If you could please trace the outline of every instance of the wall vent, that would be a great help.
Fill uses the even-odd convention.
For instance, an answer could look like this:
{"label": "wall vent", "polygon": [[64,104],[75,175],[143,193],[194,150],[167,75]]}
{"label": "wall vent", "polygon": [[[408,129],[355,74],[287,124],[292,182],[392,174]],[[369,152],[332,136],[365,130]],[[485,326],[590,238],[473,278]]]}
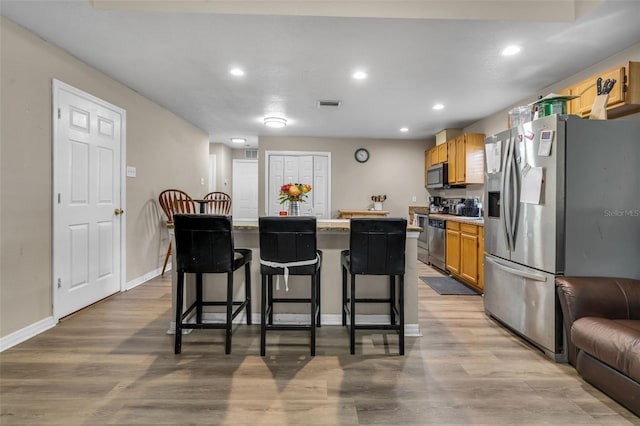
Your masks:
{"label": "wall vent", "polygon": [[317,103],[317,107],[320,108],[325,108],[329,109],[338,108],[341,106],[341,101],[337,100],[319,100]]}
{"label": "wall vent", "polygon": [[248,160],[257,160],[258,158],[258,150],[256,149],[253,149],[249,150],[245,150],[245,159]]}

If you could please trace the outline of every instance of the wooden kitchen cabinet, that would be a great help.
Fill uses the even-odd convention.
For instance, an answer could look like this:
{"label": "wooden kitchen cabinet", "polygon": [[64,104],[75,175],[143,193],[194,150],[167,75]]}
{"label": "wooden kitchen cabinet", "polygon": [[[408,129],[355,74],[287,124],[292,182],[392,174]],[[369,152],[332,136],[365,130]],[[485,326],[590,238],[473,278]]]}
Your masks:
{"label": "wooden kitchen cabinet", "polygon": [[445,260],[446,268],[453,276],[466,283],[477,290],[483,291],[484,282],[483,281],[484,267],[483,263],[484,257],[484,227],[471,224],[457,222],[449,219],[446,224],[446,253]]}
{"label": "wooden kitchen cabinet", "polygon": [[476,184],[480,184],[484,183],[484,134],[470,133],[466,133],[453,140],[446,142],[449,148],[448,163],[448,182],[453,185]]}
{"label": "wooden kitchen cabinet", "polygon": [[457,171],[456,150],[456,139],[451,139],[453,140],[447,141],[448,161],[448,184],[455,184],[455,179]]}
{"label": "wooden kitchen cabinet", "polygon": [[596,82],[600,76],[603,80],[603,85],[605,80],[610,79],[617,80],[612,90],[609,94],[607,105],[607,114],[608,118],[614,118],[640,111],[640,62],[628,62],[624,64],[593,76],[571,87],[561,91],[561,94],[569,94],[579,97],[569,102],[567,108],[567,113],[579,115],[584,118],[589,117],[597,92]]}
{"label": "wooden kitchen cabinet", "polygon": [[459,274],[465,281],[475,286],[478,286],[478,249],[479,245],[478,226],[466,224],[460,224],[460,269]]}
{"label": "wooden kitchen cabinet", "polygon": [[437,146],[438,154],[438,163],[443,163],[448,161],[448,159],[447,154],[448,156],[447,147],[447,143],[443,143],[443,144]]}
{"label": "wooden kitchen cabinet", "polygon": [[448,220],[446,223],[445,252],[445,261],[446,269],[451,273],[458,276],[460,272],[460,261],[461,257],[460,248],[460,223],[458,222]]}

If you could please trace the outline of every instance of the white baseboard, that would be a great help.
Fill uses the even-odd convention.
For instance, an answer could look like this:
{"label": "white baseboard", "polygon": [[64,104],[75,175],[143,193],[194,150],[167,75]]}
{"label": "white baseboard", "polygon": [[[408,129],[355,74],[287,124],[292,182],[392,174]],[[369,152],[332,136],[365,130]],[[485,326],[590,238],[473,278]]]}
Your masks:
{"label": "white baseboard", "polygon": [[55,326],[57,322],[54,319],[52,315],[28,326],[14,332],[4,337],[0,338],[0,353],[37,335]]}
{"label": "white baseboard", "polygon": [[[162,271],[162,268],[158,268],[156,269],[125,283],[125,288],[124,286],[123,291],[127,291],[132,289],[156,277],[161,275]],[[171,273],[171,264],[168,264],[164,274]]]}

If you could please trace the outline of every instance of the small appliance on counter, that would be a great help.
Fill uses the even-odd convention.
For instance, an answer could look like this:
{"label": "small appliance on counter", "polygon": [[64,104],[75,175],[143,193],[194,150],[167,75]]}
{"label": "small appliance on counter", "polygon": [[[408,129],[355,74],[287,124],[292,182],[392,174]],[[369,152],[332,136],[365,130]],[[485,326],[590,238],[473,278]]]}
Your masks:
{"label": "small appliance on counter", "polygon": [[468,217],[481,217],[481,204],[478,198],[476,197],[470,199],[464,199],[464,206],[462,210],[462,215]]}

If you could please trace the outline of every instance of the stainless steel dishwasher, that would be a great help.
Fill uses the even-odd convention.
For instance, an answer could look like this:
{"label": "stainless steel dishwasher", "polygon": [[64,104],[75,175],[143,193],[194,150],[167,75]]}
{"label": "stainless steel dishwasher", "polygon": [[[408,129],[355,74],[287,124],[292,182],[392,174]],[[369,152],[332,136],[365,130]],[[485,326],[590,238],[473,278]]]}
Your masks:
{"label": "stainless steel dishwasher", "polygon": [[428,248],[429,262],[434,266],[444,271],[445,269],[445,257],[446,249],[445,245],[446,225],[446,221],[442,219],[437,219],[429,218],[428,223]]}

